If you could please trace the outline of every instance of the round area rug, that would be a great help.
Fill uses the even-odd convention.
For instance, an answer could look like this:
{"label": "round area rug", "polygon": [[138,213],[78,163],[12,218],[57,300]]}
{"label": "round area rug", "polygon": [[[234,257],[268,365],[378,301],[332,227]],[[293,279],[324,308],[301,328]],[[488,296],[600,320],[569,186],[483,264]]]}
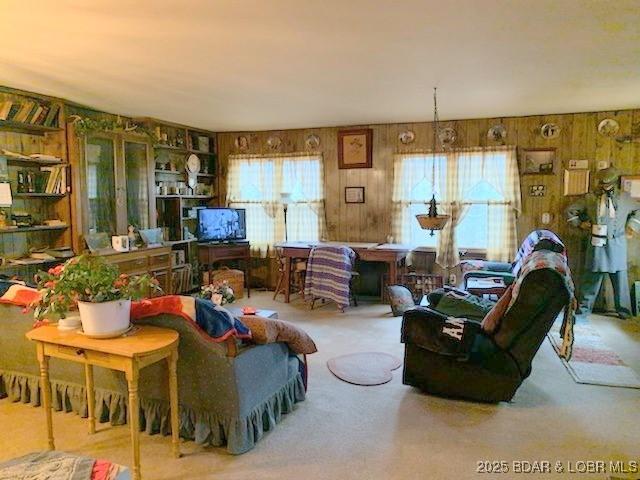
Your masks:
{"label": "round area rug", "polygon": [[402,365],[402,361],[393,355],[379,352],[362,352],[335,357],[327,361],[327,365],[330,371],[338,378],[348,383],[366,386],[371,386],[383,384],[389,382],[392,378],[392,371],[398,368]]}

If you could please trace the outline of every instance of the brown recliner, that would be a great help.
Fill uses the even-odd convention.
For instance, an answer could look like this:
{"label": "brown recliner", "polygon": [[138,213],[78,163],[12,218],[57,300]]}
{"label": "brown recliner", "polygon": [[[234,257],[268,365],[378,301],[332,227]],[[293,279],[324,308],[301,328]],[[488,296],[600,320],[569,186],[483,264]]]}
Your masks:
{"label": "brown recliner", "polygon": [[[531,373],[531,363],[547,333],[562,310],[569,305],[572,295],[563,276],[554,269],[542,267],[521,272],[522,278],[517,279],[519,292],[514,302],[506,311],[500,320],[498,328],[492,333],[487,333],[478,321],[443,314],[429,308],[420,308],[408,311],[404,314],[402,326],[402,341],[405,345],[405,358],[403,376],[403,383],[418,387],[429,393],[443,396],[487,402],[510,401],[523,381]],[[560,253],[548,252],[557,261],[567,261]]]}

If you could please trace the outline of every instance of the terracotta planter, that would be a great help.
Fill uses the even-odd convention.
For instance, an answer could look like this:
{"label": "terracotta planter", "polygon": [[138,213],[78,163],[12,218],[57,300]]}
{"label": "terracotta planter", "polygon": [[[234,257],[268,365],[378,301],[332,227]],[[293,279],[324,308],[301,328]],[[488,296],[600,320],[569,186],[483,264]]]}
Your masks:
{"label": "terracotta planter", "polygon": [[98,303],[86,302],[78,302],[78,307],[83,330],[85,335],[98,338],[110,338],[118,336],[127,331],[130,327],[130,317],[131,299]]}

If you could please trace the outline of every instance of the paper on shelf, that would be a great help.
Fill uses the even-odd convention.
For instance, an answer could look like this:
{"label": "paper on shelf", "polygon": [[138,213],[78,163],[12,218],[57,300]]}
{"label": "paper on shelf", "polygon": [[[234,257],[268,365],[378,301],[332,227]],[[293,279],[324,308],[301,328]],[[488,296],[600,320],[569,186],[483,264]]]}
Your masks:
{"label": "paper on shelf", "polygon": [[0,207],[9,207],[13,204],[12,199],[10,183],[0,183]]}

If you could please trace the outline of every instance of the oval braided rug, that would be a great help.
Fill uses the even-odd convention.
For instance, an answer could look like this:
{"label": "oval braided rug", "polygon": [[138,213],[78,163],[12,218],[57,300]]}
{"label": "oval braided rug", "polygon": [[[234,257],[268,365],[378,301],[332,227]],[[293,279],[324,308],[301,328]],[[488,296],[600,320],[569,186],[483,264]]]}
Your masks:
{"label": "oval braided rug", "polygon": [[335,357],[327,361],[327,365],[330,371],[339,379],[352,384],[367,386],[371,386],[383,384],[388,382],[393,378],[392,371],[398,368],[402,365],[402,361],[396,357],[387,353],[377,352],[362,352]]}

